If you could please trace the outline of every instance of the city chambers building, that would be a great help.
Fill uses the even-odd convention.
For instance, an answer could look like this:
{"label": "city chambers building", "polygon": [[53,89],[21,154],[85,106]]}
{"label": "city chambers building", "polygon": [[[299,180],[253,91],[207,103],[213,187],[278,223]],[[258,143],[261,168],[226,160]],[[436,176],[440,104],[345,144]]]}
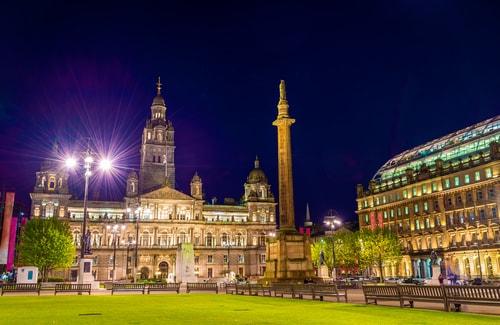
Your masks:
{"label": "city chambers building", "polygon": [[436,252],[444,274],[456,274],[465,280],[481,276],[485,278],[500,277],[500,237],[498,208],[499,202],[499,165],[500,115],[492,118],[401,153],[387,161],[377,172],[365,190],[362,185],[357,185],[357,212],[361,228],[387,227],[397,234],[404,249],[403,262],[384,266],[384,276],[413,276],[421,278],[432,277],[431,252]]}
{"label": "city chambers building", "polygon": [[[194,273],[199,281],[223,277],[227,272],[249,278],[261,276],[265,271],[265,240],[276,228],[275,208],[276,204],[265,174],[255,159],[254,166],[242,187],[243,193],[240,201],[224,200],[224,204],[205,203],[201,177],[195,173],[191,181],[189,195],[175,188],[174,129],[172,122],[167,119],[167,107],[161,93],[161,85],[158,81],[156,95],[151,106],[151,117],[147,120],[142,134],[140,170],[131,172],[127,177],[125,195],[122,201],[88,201],[88,235],[92,252],[94,278],[99,281],[111,280],[113,276],[112,269],[114,263],[116,270],[115,279],[120,280],[136,276],[142,278],[175,278],[177,248],[184,243],[191,243],[194,248]],[[83,201],[73,199],[68,187],[68,173],[58,164],[46,159],[36,174],[36,183],[31,196],[31,216],[37,218],[57,217],[69,222],[75,245],[79,249],[81,244],[83,213]],[[78,272],[75,256],[75,267],[70,271],[52,274],[75,281]]]}

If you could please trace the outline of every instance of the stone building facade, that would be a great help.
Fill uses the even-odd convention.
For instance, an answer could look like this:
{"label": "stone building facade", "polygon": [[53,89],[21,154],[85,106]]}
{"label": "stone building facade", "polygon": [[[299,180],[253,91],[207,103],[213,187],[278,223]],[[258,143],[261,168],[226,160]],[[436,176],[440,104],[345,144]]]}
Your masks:
{"label": "stone building facade", "polygon": [[[112,279],[113,254],[117,281],[135,276],[142,278],[171,278],[175,277],[177,248],[183,243],[191,243],[194,247],[194,272],[199,280],[217,279],[227,276],[228,268],[232,276],[238,274],[243,277],[256,278],[264,275],[266,262],[265,239],[276,231],[276,203],[266,176],[257,157],[243,187],[242,201],[225,200],[224,204],[210,204],[204,201],[202,178],[197,173],[192,177],[189,196],[175,188],[174,129],[171,121],[167,119],[167,108],[161,93],[161,85],[158,80],[157,94],[151,106],[151,118],[147,120],[142,136],[140,169],[138,174],[134,171],[128,175],[126,183],[126,195],[122,201],[88,201],[88,226],[94,262],[93,271],[96,280],[104,281]],[[32,217],[39,218],[57,217],[69,221],[76,248],[80,248],[83,214],[83,201],[73,199],[68,187],[68,174],[55,160],[46,160],[36,175],[36,183],[31,196],[32,201],[31,210]],[[74,280],[77,274],[75,255],[75,269],[59,274]],[[115,225],[118,233],[111,232]],[[114,242],[117,250],[114,255]]]}
{"label": "stone building facade", "polygon": [[388,227],[397,234],[405,251],[402,262],[398,265],[385,265],[384,275],[389,276],[413,276],[421,278],[432,277],[431,252],[435,251],[441,264],[441,270],[447,274],[454,273],[465,279],[469,279],[481,276],[491,278],[500,277],[500,221],[498,211],[500,195],[499,171],[500,116],[492,118],[404,152],[394,157],[382,166],[370,182],[367,191],[359,184],[357,188],[357,212],[361,228]]}

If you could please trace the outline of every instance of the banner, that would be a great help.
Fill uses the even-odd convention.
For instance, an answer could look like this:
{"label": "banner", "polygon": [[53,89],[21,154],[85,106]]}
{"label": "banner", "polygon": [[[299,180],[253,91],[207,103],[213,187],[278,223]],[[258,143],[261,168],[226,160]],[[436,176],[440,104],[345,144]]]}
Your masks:
{"label": "banner", "polygon": [[3,221],[3,225],[2,232],[0,240],[0,264],[7,264],[8,255],[9,241],[11,226],[12,216],[14,203],[14,199],[15,193],[11,192],[5,192],[5,200]]}
{"label": "banner", "polygon": [[9,242],[8,255],[6,268],[8,272],[12,271],[14,264],[15,253],[16,245],[17,229],[18,219],[17,217],[13,217],[11,222],[10,235]]}

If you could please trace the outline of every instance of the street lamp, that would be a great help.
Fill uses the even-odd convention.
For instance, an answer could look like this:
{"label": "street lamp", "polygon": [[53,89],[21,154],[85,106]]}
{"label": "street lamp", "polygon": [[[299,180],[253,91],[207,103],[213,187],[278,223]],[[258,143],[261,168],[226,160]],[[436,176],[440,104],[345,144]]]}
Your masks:
{"label": "street lamp", "polygon": [[335,228],[341,225],[342,225],[342,221],[335,215],[334,216],[331,209],[330,211],[330,215],[325,217],[324,224],[330,229],[332,238],[332,255],[333,259],[332,272],[332,277],[335,282],[336,279],[336,264],[335,245],[335,241],[334,232]]}
{"label": "street lamp", "polygon": [[227,248],[227,256],[228,274],[228,281],[230,281],[230,248],[233,246],[228,237],[228,240],[224,243],[223,244],[224,247]]}
{"label": "street lamp", "polygon": [[[87,233],[87,223],[88,217],[87,213],[88,207],[88,194],[89,180],[92,173],[92,165],[94,162],[94,156],[89,147],[88,146],[82,156],[83,163],[82,165],[84,172],[84,189],[83,212],[82,234],[80,244],[80,262],[78,282],[80,284],[84,283],[84,273],[91,273],[91,263],[86,268],[84,262],[85,255],[91,254],[90,248],[89,237]],[[79,166],[79,160],[71,156],[65,159],[66,168],[74,170]],[[112,170],[112,164],[110,159],[102,159],[99,163],[100,170],[107,171]]]}
{"label": "street lamp", "polygon": [[112,279],[112,283],[114,283],[116,278],[116,248],[117,244],[116,235],[118,234],[125,229],[125,225],[120,225],[116,224],[112,226],[108,225],[107,226],[106,228],[113,234],[113,262]]}
{"label": "street lamp", "polygon": [[129,268],[129,257],[130,247],[135,245],[136,244],[136,240],[133,240],[133,239],[129,237],[127,242],[124,242],[125,245],[127,245],[126,262],[126,277],[128,280]]}
{"label": "street lamp", "polygon": [[137,275],[138,259],[138,255],[139,235],[139,221],[142,210],[142,207],[138,207],[135,211],[136,231],[135,253],[134,266],[134,283],[137,282]]}

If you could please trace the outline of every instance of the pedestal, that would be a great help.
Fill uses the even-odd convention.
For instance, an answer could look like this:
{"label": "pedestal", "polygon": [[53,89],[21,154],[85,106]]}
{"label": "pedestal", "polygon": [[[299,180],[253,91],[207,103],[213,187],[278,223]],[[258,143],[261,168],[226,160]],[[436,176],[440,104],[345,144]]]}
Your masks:
{"label": "pedestal", "polygon": [[279,233],[276,239],[268,242],[266,248],[267,255],[266,266],[266,270],[263,281],[266,282],[304,282],[305,279],[310,279],[314,276],[311,258],[310,242],[308,237],[297,233]]}
{"label": "pedestal", "polygon": [[318,270],[318,277],[324,279],[325,279],[329,278],[329,274],[328,267],[325,265],[321,265]]}
{"label": "pedestal", "polygon": [[440,285],[439,280],[439,276],[441,273],[441,267],[438,265],[432,265],[432,274],[433,274],[431,279],[429,283],[429,284],[434,285]]}
{"label": "pedestal", "polygon": [[79,269],[77,283],[80,284],[91,284],[93,290],[94,289],[98,289],[99,287],[99,282],[95,281],[94,276],[93,278],[92,271],[93,259],[89,258],[81,258],[79,264]]}
{"label": "pedestal", "polygon": [[176,263],[176,282],[197,282],[197,278],[194,273],[194,253],[193,244],[189,243],[183,243],[178,246],[177,250]]}
{"label": "pedestal", "polygon": [[23,284],[36,284],[38,281],[38,268],[34,266],[27,266],[23,267],[17,267],[16,283]]}

